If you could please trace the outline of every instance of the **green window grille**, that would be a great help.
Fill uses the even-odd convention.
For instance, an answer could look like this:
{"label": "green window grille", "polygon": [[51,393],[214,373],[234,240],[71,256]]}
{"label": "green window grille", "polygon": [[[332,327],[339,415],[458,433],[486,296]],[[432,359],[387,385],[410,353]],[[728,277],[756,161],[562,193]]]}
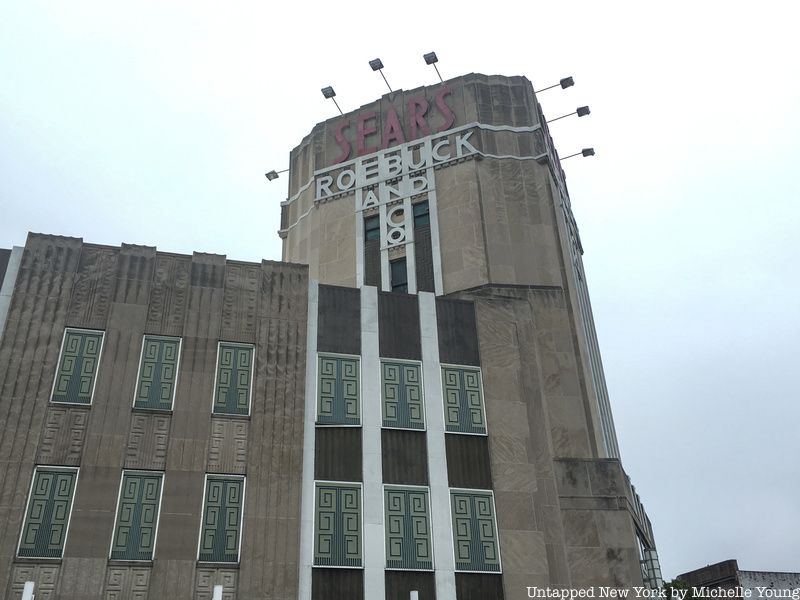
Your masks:
{"label": "green window grille", "polygon": [[500,572],[500,558],[497,540],[493,497],[490,493],[455,490],[451,490],[451,506],[456,569],[457,571]]}
{"label": "green window grille", "polygon": [[254,347],[250,346],[220,343],[218,354],[218,363],[214,406],[213,413],[218,414],[249,415],[249,406],[252,376]]}
{"label": "green window grille", "polygon": [[361,516],[361,487],[356,485],[317,483],[315,497],[314,566],[362,567]]}
{"label": "green window grille", "polygon": [[155,544],[162,480],[162,474],[128,472],[124,472],[122,482],[110,558],[121,560],[152,560]]}
{"label": "green window grille", "polygon": [[319,359],[318,380],[317,423],[325,425],[360,425],[359,388],[359,362],[357,358],[321,355]]}
{"label": "green window grille", "polygon": [[385,511],[385,521],[386,567],[392,569],[421,570],[433,570],[433,564],[429,512],[428,491],[424,488],[404,488],[388,487],[384,489]]}
{"label": "green window grille", "polygon": [[145,408],[171,410],[177,374],[180,343],[178,339],[146,336],[143,344],[136,398],[134,404],[135,408]]}
{"label": "green window grille", "polygon": [[486,434],[486,428],[483,403],[480,368],[442,367],[443,390],[445,409],[445,419],[446,431],[451,432],[478,434]]}
{"label": "green window grille", "polygon": [[68,329],[65,332],[60,360],[54,386],[52,397],[52,402],[60,402],[84,404],[91,404],[93,390],[99,361],[103,338],[103,332]]}
{"label": "green window grille", "polygon": [[239,559],[239,552],[240,532],[243,510],[244,479],[239,477],[217,477],[208,476],[206,484],[206,492],[203,516],[198,559],[202,561],[232,563],[237,563]]}
{"label": "green window grille", "polygon": [[60,558],[63,552],[77,475],[77,470],[36,468],[18,552],[19,557],[50,558]]}
{"label": "green window grille", "polygon": [[382,388],[382,418],[384,427],[415,429],[424,429],[425,425],[421,375],[421,368],[419,364],[382,361],[381,366]]}

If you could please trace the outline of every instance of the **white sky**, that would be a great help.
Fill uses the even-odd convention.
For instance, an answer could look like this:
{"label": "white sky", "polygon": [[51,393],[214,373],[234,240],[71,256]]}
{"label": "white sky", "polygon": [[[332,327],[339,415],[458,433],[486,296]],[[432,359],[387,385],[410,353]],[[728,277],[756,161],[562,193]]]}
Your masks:
{"label": "white sky", "polygon": [[369,59],[381,57],[391,86],[406,89],[438,81],[421,54],[435,49],[444,78],[471,72],[526,75],[540,88],[573,74],[576,87],[544,93],[539,100],[550,118],[588,103],[593,114],[552,124],[552,132],[562,156],[593,145],[598,155],[564,163],[583,243],[590,288],[623,459],[653,522],[665,577],[732,557],[743,569],[800,571],[800,394],[797,241],[800,217],[797,163],[800,153],[797,16],[794,2],[571,2],[287,3],[47,2],[5,1],[0,8],[0,247],[24,244],[27,230],[76,236],[93,243],[140,243],[175,252],[208,251],[243,260],[280,259],[279,202],[286,197],[286,178],[267,184],[263,172],[288,166],[288,153],[317,122],[337,114],[319,89],[331,83],[345,112],[385,93],[383,80],[366,65]]}

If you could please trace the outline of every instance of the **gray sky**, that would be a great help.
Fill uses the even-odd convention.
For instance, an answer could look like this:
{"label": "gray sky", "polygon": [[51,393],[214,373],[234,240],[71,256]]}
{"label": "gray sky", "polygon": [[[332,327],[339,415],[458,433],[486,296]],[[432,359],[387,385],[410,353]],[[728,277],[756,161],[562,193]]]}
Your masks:
{"label": "gray sky", "polygon": [[27,230],[83,237],[86,242],[149,244],[171,252],[209,251],[244,260],[279,259],[279,202],[286,197],[286,178],[267,184],[263,172],[288,166],[288,153],[317,122],[337,114],[319,88],[332,83],[343,110],[352,110],[386,92],[383,81],[366,63],[379,55],[391,86],[408,89],[438,80],[421,55],[435,49],[444,78],[471,72],[527,75],[539,88],[573,74],[576,87],[541,94],[542,106],[550,118],[590,104],[590,117],[565,119],[550,126],[562,156],[593,145],[598,155],[564,163],[584,247],[587,273],[624,464],[642,496],[653,524],[666,577],[732,557],[745,569],[800,571],[800,415],[797,232],[800,227],[798,164],[800,153],[797,15],[791,2],[525,2],[333,3],[285,2],[283,9],[263,3],[37,2],[6,0],[0,12],[0,247],[24,244]]}

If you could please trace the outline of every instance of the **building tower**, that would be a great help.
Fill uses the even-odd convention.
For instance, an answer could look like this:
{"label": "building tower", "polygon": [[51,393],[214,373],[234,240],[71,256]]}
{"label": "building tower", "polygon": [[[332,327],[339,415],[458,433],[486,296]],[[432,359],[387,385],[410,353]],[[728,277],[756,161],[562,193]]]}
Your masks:
{"label": "building tower", "polygon": [[100,246],[75,238],[30,233],[24,247],[0,252],[0,596],[71,600],[129,599],[354,600],[486,600],[527,599],[529,588],[661,585],[652,527],[620,461],[581,259],[582,249],[558,157],[528,79],[474,74],[408,92],[396,91],[349,114],[318,124],[290,155],[289,196],[282,205],[283,262],[250,263],[198,252],[185,256],[138,245]]}
{"label": "building tower", "polygon": [[[342,353],[360,359],[362,374],[360,444],[346,445],[353,434],[344,420],[315,420],[308,404],[303,488],[304,514],[315,511],[301,537],[301,599],[344,580],[369,597],[405,598],[412,587],[440,598],[523,598],[527,586],[662,585],[651,525],[622,467],[582,264],[582,249],[561,165],[530,83],[525,77],[471,75],[406,92],[396,91],[353,112],[318,124],[291,153],[289,197],[283,204],[281,231],[286,261],[308,264],[310,279],[320,281],[319,293],[310,297],[321,322],[337,318],[344,303],[361,304],[361,320],[318,332],[318,357]],[[321,484],[313,479],[342,480],[363,489],[364,572],[325,570],[331,563],[320,549],[327,540],[319,529]],[[415,544],[432,545],[433,573],[404,571],[395,565],[393,553],[406,557],[409,542],[385,541],[385,559],[378,533],[395,525],[393,485],[411,489],[423,485],[433,537]],[[412,373],[423,380],[419,422],[395,416],[396,373]],[[361,449],[364,471],[342,474],[325,461],[349,460],[344,448]],[[326,385],[321,377],[307,381],[307,388]],[[412,470],[428,463],[426,475]],[[419,390],[406,382],[405,395]],[[352,335],[361,326],[360,346]],[[382,411],[370,403],[381,397]]]}

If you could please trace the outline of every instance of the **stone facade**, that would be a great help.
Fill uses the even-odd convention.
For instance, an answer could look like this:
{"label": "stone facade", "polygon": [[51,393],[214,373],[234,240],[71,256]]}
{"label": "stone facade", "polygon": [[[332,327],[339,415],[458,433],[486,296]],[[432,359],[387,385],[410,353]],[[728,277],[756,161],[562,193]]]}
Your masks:
{"label": "stone facade", "polygon": [[[283,262],[245,263],[210,254],[176,255],[141,246],[101,247],[76,239],[30,233],[26,247],[0,253],[0,461],[0,587],[8,598],[19,598],[30,581],[38,598],[224,598],[288,600],[405,599],[416,590],[421,600],[522,600],[530,587],[661,585],[651,524],[620,462],[581,259],[582,249],[562,170],[531,86],[524,77],[470,75],[431,87],[390,94],[354,112],[317,125],[291,154],[289,196],[282,207]],[[67,514],[41,517],[35,506],[55,507],[58,499]],[[169,347],[178,352],[168,360],[143,350]],[[95,343],[91,352],[76,342],[65,350],[67,335]],[[46,481],[72,482],[57,495]],[[142,537],[134,549],[127,536]]]}

